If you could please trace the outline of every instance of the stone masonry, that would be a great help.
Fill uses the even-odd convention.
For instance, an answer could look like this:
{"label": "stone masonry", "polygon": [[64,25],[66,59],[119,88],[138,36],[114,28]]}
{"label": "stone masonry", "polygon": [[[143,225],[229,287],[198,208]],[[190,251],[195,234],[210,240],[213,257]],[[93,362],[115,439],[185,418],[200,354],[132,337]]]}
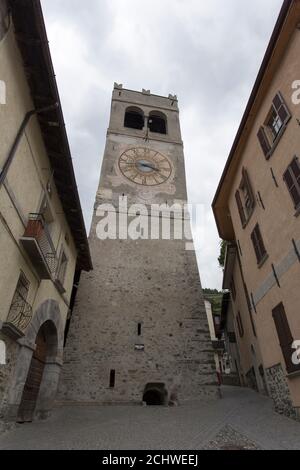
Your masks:
{"label": "stone masonry", "polygon": [[[100,220],[98,204],[109,204],[119,213],[119,198],[127,197],[128,205],[144,203],[148,209],[151,204],[186,202],[186,189],[183,148],[180,131],[177,101],[175,97],[168,98],[126,90],[116,85],[113,94],[111,117],[89,239],[94,269],[92,273],[83,273],[81,279],[66,346],[63,370],[60,383],[58,400],[62,402],[93,403],[141,403],[146,387],[164,389],[164,403],[181,401],[202,396],[217,397],[216,376],[213,355],[195,253],[187,250],[185,240],[169,239],[112,239],[100,240],[97,236],[97,226]],[[167,183],[151,187],[129,181],[120,173],[118,165],[120,155],[132,148],[153,149],[165,156],[170,161],[172,173]],[[140,130],[124,127],[124,115],[129,106],[134,106],[144,113],[146,123],[150,112],[157,110],[165,116],[167,123],[167,134],[155,134],[145,129]]]}
{"label": "stone masonry", "polygon": [[284,374],[281,364],[278,364],[270,368],[266,369],[266,374],[269,387],[269,391],[270,395],[274,402],[275,410],[279,413],[294,419],[300,420],[299,410],[298,410],[293,406],[291,398],[289,389]]}

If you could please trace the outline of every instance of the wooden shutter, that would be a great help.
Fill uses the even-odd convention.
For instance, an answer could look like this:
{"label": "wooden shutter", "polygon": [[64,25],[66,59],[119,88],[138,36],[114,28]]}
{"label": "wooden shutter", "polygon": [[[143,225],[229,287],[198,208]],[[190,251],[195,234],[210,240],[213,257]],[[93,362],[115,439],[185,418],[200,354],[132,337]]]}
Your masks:
{"label": "wooden shutter", "polygon": [[230,289],[232,297],[232,298],[235,302],[236,298],[236,289],[234,280],[232,277],[230,285]]}
{"label": "wooden shutter", "polygon": [[239,311],[236,318],[236,319],[238,327],[240,337],[242,338],[244,335],[244,330],[242,321],[241,316]]}
{"label": "wooden shutter", "polygon": [[260,128],[257,135],[259,141],[265,156],[266,157],[268,158],[271,150],[271,146],[269,142],[263,127],[260,127]]}
{"label": "wooden shutter", "polygon": [[266,253],[266,251],[258,223],[251,234],[251,238],[257,259],[258,264],[262,260]]}
{"label": "wooden shutter", "polygon": [[246,223],[246,218],[244,210],[241,199],[239,191],[237,190],[235,194],[236,201],[240,217],[242,225],[243,227]]}
{"label": "wooden shutter", "polygon": [[283,178],[286,184],[290,194],[295,206],[295,208],[298,208],[300,204],[300,168],[298,160],[295,158],[289,166],[284,174]]}
{"label": "wooden shutter", "polygon": [[242,174],[243,178],[246,189],[249,197],[251,201],[251,207],[253,208],[255,205],[255,201],[254,194],[252,188],[247,170],[244,168],[243,167]]}
{"label": "wooden shutter", "polygon": [[290,118],[292,116],[291,115],[280,92],[278,92],[273,100],[273,105],[280,118],[284,125],[285,124],[286,124]]}
{"label": "wooden shutter", "polygon": [[283,304],[281,303],[272,310],[272,314],[275,324],[280,345],[285,362],[287,370],[289,373],[300,369],[300,365],[293,364],[292,360],[292,356],[295,351],[292,347],[293,339],[288,322]]}

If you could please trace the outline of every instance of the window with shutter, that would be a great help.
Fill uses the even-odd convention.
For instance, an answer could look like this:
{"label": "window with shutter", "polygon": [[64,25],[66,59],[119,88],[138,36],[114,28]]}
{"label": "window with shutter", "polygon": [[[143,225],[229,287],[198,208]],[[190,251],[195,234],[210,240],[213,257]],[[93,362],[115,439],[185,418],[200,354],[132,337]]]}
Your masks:
{"label": "window with shutter", "polygon": [[271,149],[271,146],[269,142],[263,127],[260,127],[257,136],[265,156],[268,157],[270,153]]}
{"label": "window with shutter", "polygon": [[285,306],[281,303],[272,310],[272,314],[277,332],[279,342],[285,362],[287,371],[289,373],[294,372],[300,369],[300,364],[293,364],[292,359],[293,354],[294,350],[292,346],[294,340],[289,326],[284,307]]}
{"label": "window with shutter", "polygon": [[255,200],[252,188],[247,170],[243,167],[242,174],[242,179],[241,183],[240,188],[242,192],[244,205],[246,214],[248,219],[252,213],[253,209],[255,205]]}
{"label": "window with shutter", "polygon": [[239,311],[236,317],[237,327],[238,325],[239,336],[242,338],[244,335],[244,330],[242,321],[241,316]]}
{"label": "window with shutter", "polygon": [[258,132],[257,136],[265,156],[268,159],[273,151],[279,140],[287,124],[291,117],[291,115],[285,102],[280,92],[278,92],[274,98],[269,112],[263,126],[261,126]]}
{"label": "window with shutter", "polygon": [[273,105],[278,117],[276,117],[277,122],[278,121],[280,120],[282,124],[283,125],[287,123],[291,116],[289,111],[283,98],[280,92],[278,92],[275,97],[273,101]]}
{"label": "window with shutter", "polygon": [[242,174],[242,179],[239,188],[236,192],[235,196],[240,216],[241,222],[243,227],[245,227],[251,216],[253,212],[255,205],[255,200],[252,188],[248,174],[247,170],[243,167]]}
{"label": "window with shutter", "polygon": [[240,195],[239,191],[237,189],[235,196],[238,209],[242,225],[244,226],[246,223],[246,219],[243,206]]}
{"label": "window with shutter", "polygon": [[232,278],[230,285],[230,290],[231,292],[232,298],[235,302],[236,296],[236,289],[234,279]]}
{"label": "window with shutter", "polygon": [[265,259],[267,254],[261,234],[261,232],[258,224],[257,223],[251,235],[251,238],[255,252],[258,264],[262,263],[264,259]]}
{"label": "window with shutter", "polygon": [[286,184],[291,197],[294,203],[295,210],[296,208],[297,210],[300,206],[300,169],[299,160],[295,157],[289,166],[284,174],[283,178]]}

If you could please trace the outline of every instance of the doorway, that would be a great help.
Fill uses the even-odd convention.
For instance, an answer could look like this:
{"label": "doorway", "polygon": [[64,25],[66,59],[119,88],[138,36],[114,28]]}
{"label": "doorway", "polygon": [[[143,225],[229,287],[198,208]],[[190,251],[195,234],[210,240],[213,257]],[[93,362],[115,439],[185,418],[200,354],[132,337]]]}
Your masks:
{"label": "doorway", "polygon": [[35,409],[36,407],[41,385],[45,371],[45,366],[47,362],[47,357],[55,356],[57,351],[57,334],[55,326],[51,321],[46,321],[40,328],[36,337],[36,348],[32,356],[29,369],[22,394],[22,396],[18,411],[17,422],[21,423],[33,421]]}
{"label": "doorway", "polygon": [[143,402],[145,402],[147,406],[161,406],[166,404],[167,400],[167,390],[165,389],[165,385],[162,383],[150,383],[146,385],[143,396]]}

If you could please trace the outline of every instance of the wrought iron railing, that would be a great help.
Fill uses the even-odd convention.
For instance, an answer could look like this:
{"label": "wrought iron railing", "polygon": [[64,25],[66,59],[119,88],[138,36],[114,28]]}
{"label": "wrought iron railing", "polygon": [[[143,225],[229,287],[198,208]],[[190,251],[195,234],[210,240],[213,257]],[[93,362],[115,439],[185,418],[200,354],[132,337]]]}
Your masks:
{"label": "wrought iron railing", "polygon": [[32,308],[30,304],[26,301],[18,291],[16,291],[13,298],[12,302],[7,319],[7,323],[9,323],[13,325],[21,331],[25,331],[32,318]]}
{"label": "wrought iron railing", "polygon": [[57,270],[58,264],[56,253],[48,227],[42,214],[36,213],[30,213],[27,226],[24,235],[24,237],[34,238],[38,244],[42,254],[51,274],[55,274]]}

